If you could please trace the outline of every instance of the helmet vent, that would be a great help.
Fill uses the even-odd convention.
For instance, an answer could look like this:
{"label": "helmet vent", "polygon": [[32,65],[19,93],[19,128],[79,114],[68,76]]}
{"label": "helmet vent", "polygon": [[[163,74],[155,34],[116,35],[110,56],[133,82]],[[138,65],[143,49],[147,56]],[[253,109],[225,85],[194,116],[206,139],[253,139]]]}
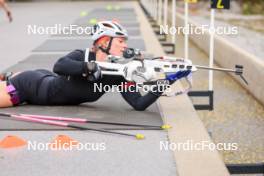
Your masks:
{"label": "helmet vent", "polygon": [[118,32],[115,33],[118,35],[122,35],[123,36],[125,34]]}
{"label": "helmet vent", "polygon": [[110,28],[114,28],[109,24],[105,23],[102,24],[105,26]]}

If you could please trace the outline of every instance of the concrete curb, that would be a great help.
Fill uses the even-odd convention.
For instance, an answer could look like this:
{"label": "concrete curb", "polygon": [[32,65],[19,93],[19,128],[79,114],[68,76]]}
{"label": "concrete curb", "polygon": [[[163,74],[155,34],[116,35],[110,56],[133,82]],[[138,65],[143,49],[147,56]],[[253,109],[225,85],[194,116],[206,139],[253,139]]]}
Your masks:
{"label": "concrete curb", "polygon": [[[212,142],[206,130],[193,107],[192,103],[187,95],[183,95],[176,97],[163,97],[159,98],[158,103],[159,107],[164,123],[169,124],[174,127],[168,131],[169,142],[175,144],[187,142],[189,140],[196,142],[208,141],[208,142],[212,143]],[[216,150],[211,151],[207,150],[199,151],[185,151],[175,149],[177,150],[173,150],[178,174],[176,175],[183,176],[209,176],[216,175],[222,176],[229,175],[224,163],[219,154]],[[140,8],[138,4],[135,4],[135,8],[142,24],[147,24],[141,27],[142,36],[144,36],[147,52],[151,53],[157,56],[165,55],[162,48],[153,31],[145,16]],[[179,82],[172,87],[175,89],[181,90],[183,88]]]}

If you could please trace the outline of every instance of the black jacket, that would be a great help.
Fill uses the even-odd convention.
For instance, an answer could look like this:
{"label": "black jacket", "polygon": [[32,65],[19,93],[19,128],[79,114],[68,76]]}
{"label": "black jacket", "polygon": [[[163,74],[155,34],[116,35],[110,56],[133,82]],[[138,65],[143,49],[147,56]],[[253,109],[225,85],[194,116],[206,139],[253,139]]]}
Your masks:
{"label": "black jacket", "polygon": [[[59,75],[52,81],[50,89],[51,91],[49,104],[78,104],[86,102],[92,102],[97,100],[106,92],[94,92],[94,82],[90,82],[83,75],[87,73],[87,69],[86,64],[84,60],[85,51],[81,50],[76,50],[61,58],[56,62],[54,66],[53,71]],[[126,100],[126,102],[132,106],[136,110],[140,111],[144,110],[157,100],[157,99],[163,92],[158,92],[154,94],[150,92],[143,96],[138,92],[121,92],[122,97]],[[99,80],[95,82],[104,85],[117,85],[127,82],[124,78],[120,76],[115,76],[105,75]],[[95,60],[95,53],[89,53],[89,60]]]}

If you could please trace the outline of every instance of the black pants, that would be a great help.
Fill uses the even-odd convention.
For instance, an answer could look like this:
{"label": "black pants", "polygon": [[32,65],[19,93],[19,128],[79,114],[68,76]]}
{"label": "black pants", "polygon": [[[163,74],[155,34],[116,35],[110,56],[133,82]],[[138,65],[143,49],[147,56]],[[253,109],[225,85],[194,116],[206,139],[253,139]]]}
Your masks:
{"label": "black pants", "polygon": [[10,83],[15,87],[18,92],[20,100],[20,104],[26,102],[38,105],[43,105],[48,104],[48,99],[49,87],[50,83],[57,75],[54,73],[47,70],[39,69],[40,70],[29,71],[25,71],[10,79]]}

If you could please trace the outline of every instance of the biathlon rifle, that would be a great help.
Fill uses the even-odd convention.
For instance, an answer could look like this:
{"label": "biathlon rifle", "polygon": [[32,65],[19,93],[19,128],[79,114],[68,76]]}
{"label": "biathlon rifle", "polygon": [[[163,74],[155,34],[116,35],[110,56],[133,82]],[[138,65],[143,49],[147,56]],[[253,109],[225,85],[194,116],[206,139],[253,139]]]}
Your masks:
{"label": "biathlon rifle", "polygon": [[[119,57],[108,55],[108,62],[103,62],[95,61],[99,65],[102,71],[102,75],[118,75],[124,77],[128,81],[136,82],[136,77],[143,78],[143,82],[147,82],[151,81],[158,80],[158,73],[167,74],[171,74],[175,73],[179,71],[184,71],[188,70],[193,73],[200,69],[228,72],[234,73],[240,77],[247,85],[248,83],[243,76],[243,65],[236,65],[235,69],[219,68],[205,66],[197,65],[192,64],[191,60],[182,58],[165,56],[152,58],[143,58],[140,50],[134,49],[129,47],[124,53],[124,57]],[[189,87],[184,91],[178,92],[172,95],[179,95],[177,94],[187,93],[192,87],[192,78],[191,74],[185,78],[189,85]]]}

